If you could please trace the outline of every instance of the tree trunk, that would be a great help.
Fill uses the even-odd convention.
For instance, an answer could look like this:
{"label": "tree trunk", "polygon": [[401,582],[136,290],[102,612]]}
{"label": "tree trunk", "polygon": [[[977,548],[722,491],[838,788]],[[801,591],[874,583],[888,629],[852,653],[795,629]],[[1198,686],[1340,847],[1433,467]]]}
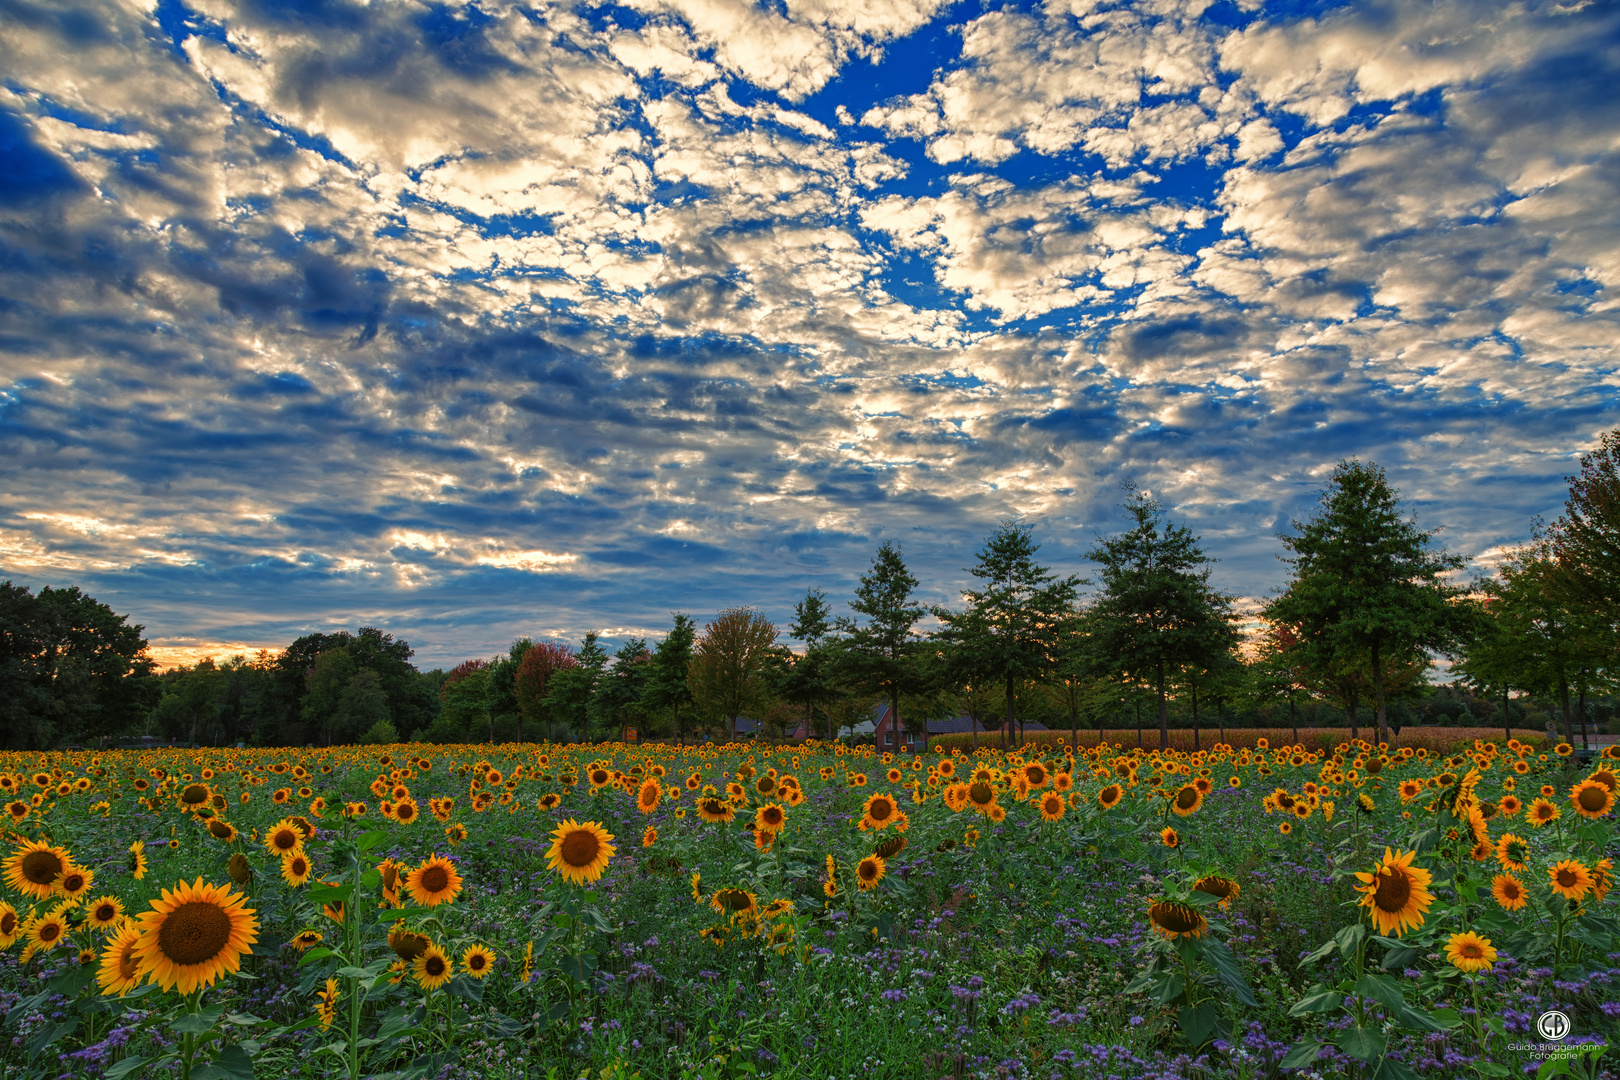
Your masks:
{"label": "tree trunk", "polygon": [[[1014,690],[1014,681],[1010,672],[1006,678],[1006,714],[1005,729],[1010,739],[1015,719]],[[1020,729],[1020,741],[1022,741],[1022,733]]]}
{"label": "tree trunk", "polygon": [[1570,688],[1567,678],[1561,669],[1559,675],[1559,684],[1561,705],[1564,723],[1565,741],[1573,745],[1573,737],[1572,718],[1570,704]]}
{"label": "tree trunk", "polygon": [[1142,732],[1140,702],[1138,701],[1134,703],[1136,724],[1137,748],[1140,749],[1143,743]]}
{"label": "tree trunk", "polygon": [[1224,698],[1218,698],[1218,720],[1220,728],[1220,736],[1222,745],[1227,745],[1227,740],[1224,725]]}
{"label": "tree trunk", "polygon": [[1299,742],[1296,703],[1292,693],[1290,691],[1289,700],[1291,724],[1293,733],[1293,741],[1296,746]]}
{"label": "tree trunk", "polygon": [[1586,674],[1583,670],[1579,690],[1579,705],[1578,709],[1580,722],[1581,743],[1582,749],[1587,749],[1589,745],[1587,731],[1587,706],[1586,701],[1587,697]]}
{"label": "tree trunk", "polygon": [[1358,738],[1358,714],[1359,698],[1354,694],[1348,694],[1347,699],[1347,713],[1352,742]]}
{"label": "tree trunk", "polygon": [[1375,711],[1375,724],[1378,741],[1382,743],[1388,743],[1388,735],[1383,675],[1378,638],[1372,640],[1371,653],[1376,706]]}
{"label": "tree trunk", "polygon": [[1071,693],[1070,701],[1071,723],[1071,748],[1077,753],[1079,747],[1078,740],[1078,711],[1076,707]]}
{"label": "tree trunk", "polygon": [[970,711],[969,713],[970,725],[970,730],[972,737],[972,744],[975,751],[978,749],[978,735],[976,715]]}
{"label": "tree trunk", "polygon": [[1503,718],[1505,739],[1509,741],[1513,738],[1511,734],[1511,719],[1509,711],[1509,686],[1504,683],[1503,690]]}
{"label": "tree trunk", "polygon": [[1164,664],[1162,660],[1158,664],[1157,678],[1158,713],[1160,734],[1160,751],[1168,750],[1168,715],[1167,698],[1165,688],[1165,677]]}

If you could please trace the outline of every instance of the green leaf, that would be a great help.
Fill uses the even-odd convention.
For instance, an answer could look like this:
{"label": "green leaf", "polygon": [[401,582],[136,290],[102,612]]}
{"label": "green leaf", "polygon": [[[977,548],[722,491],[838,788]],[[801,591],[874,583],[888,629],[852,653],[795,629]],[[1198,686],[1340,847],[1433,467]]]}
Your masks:
{"label": "green leaf", "polygon": [[1242,1003],[1251,1007],[1257,1007],[1257,1002],[1244,976],[1238,960],[1226,944],[1212,937],[1199,939],[1199,950],[1214,969],[1217,977]]}
{"label": "green leaf", "polygon": [[450,995],[474,1005],[483,1003],[484,981],[458,975],[447,984],[446,989]]}
{"label": "green leaf", "polygon": [[357,850],[363,853],[371,851],[386,842],[390,834],[384,830],[375,830],[364,834],[358,838],[355,844]]}
{"label": "green leaf", "polygon": [[1368,974],[1355,983],[1354,990],[1359,996],[1373,1000],[1384,1006],[1393,1015],[1398,1015],[1408,1006],[1401,985],[1387,976]]}
{"label": "green leaf", "polygon": [[1335,936],[1334,941],[1339,950],[1342,957],[1347,961],[1352,960],[1361,944],[1365,940],[1367,933],[1366,927],[1359,923],[1355,923],[1341,929]]}
{"label": "green leaf", "polygon": [[1329,940],[1314,950],[1304,958],[1304,963],[1308,965],[1314,965],[1326,959],[1333,953],[1338,943],[1334,940]]}
{"label": "green leaf", "polygon": [[1282,1060],[1280,1066],[1284,1069],[1297,1069],[1304,1068],[1313,1063],[1326,1044],[1307,1036],[1293,1045]]}
{"label": "green leaf", "polygon": [[1422,1077],[1403,1063],[1386,1057],[1381,1061],[1377,1070],[1371,1080],[1422,1080]]}
{"label": "green leaf", "polygon": [[1379,1057],[1385,1052],[1387,1041],[1384,1035],[1376,1029],[1355,1027],[1341,1032],[1334,1037],[1334,1041],[1346,1055],[1364,1062],[1370,1062]]}
{"label": "green leaf", "polygon": [[1299,1016],[1315,1013],[1335,1011],[1341,1007],[1344,995],[1334,991],[1321,991],[1307,996],[1289,1009],[1289,1016]]}
{"label": "green leaf", "polygon": [[339,968],[335,974],[340,978],[347,978],[361,979],[366,978],[373,974],[364,967],[347,966]]}
{"label": "green leaf", "polygon": [[335,901],[347,901],[354,890],[352,883],[342,885],[316,885],[308,887],[306,891],[308,898],[315,903],[329,904]]}
{"label": "green leaf", "polygon": [[186,1013],[173,1023],[172,1030],[179,1034],[202,1034],[212,1029],[222,1017],[227,1007],[223,1004],[217,1004],[194,1014]]}
{"label": "green leaf", "polygon": [[1195,1007],[1183,1007],[1178,1010],[1178,1021],[1182,1032],[1191,1046],[1195,1049],[1199,1048],[1212,1037],[1220,1018],[1219,1013],[1214,1003],[1207,1001]]}
{"label": "green leaf", "polygon": [[1168,1004],[1182,995],[1186,987],[1185,979],[1181,973],[1177,972],[1172,974],[1157,985],[1155,997],[1162,1003]]}
{"label": "green leaf", "polygon": [[42,1029],[31,1038],[27,1044],[27,1060],[31,1063],[40,1052],[77,1028],[79,1022],[75,1019],[59,1022],[46,1028]]}
{"label": "green leaf", "polygon": [[94,975],[94,968],[75,964],[50,980],[48,984],[51,992],[66,997],[74,997],[89,984]]}
{"label": "green leaf", "polygon": [[108,1067],[103,1074],[104,1080],[119,1080],[123,1077],[149,1063],[150,1059],[138,1056],[133,1056],[124,1059]]}
{"label": "green leaf", "polygon": [[1512,1070],[1505,1066],[1496,1063],[1486,1062],[1475,1062],[1472,1067],[1482,1076],[1488,1076],[1507,1077],[1512,1075]]}
{"label": "green leaf", "polygon": [[1202,907],[1219,903],[1221,898],[1205,892],[1194,890],[1183,901],[1186,905],[1194,907]]}
{"label": "green leaf", "polygon": [[299,962],[299,967],[337,955],[332,949],[321,946],[317,946],[306,951]]}
{"label": "green leaf", "polygon": [[367,870],[362,876],[360,883],[361,888],[368,891],[379,888],[381,881],[381,872],[375,868]]}
{"label": "green leaf", "polygon": [[194,1070],[192,1074],[194,1080],[254,1080],[253,1062],[244,1048],[237,1044],[226,1044],[214,1060]]}

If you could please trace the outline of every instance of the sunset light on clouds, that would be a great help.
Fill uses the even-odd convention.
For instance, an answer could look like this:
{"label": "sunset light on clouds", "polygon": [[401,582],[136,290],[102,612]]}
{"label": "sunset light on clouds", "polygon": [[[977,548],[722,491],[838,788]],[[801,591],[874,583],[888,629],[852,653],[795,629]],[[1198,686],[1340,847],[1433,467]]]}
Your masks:
{"label": "sunset light on clouds", "polygon": [[1578,455],[1620,419],[1620,9],[1609,3],[936,2],[932,0],[636,0],[621,4],[0,1],[0,575],[27,585],[80,585],[174,650],[273,648],[309,631],[375,625],[411,641],[424,668],[497,651],[519,634],[662,633],[674,608],[698,615],[753,602],[781,623],[812,584],[841,604],[882,539],[899,540],[930,601],[954,601],[976,547],[998,520],[1024,514],[1051,565],[1078,572],[1097,533],[1122,529],[1119,481],[1133,477],[1206,538],[1222,589],[1259,599],[1284,580],[1275,533],[1307,510],[1340,457],[1376,460],[1450,549],[1475,557],[1527,538],[1533,515],[1555,516]]}

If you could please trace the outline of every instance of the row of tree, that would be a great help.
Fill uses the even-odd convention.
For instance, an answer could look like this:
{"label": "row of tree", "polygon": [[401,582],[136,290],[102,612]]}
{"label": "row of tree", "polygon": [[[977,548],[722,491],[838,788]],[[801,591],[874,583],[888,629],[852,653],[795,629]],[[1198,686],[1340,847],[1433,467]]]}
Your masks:
{"label": "row of tree", "polygon": [[[981,548],[959,607],[925,606],[898,544],[883,542],[842,616],[819,589],[809,589],[784,629],[750,606],[723,611],[701,629],[682,612],[659,643],[631,637],[610,652],[595,632],[574,646],[524,638],[496,658],[468,660],[449,671],[417,671],[409,644],[376,629],[302,636],[286,650],[153,675],[139,627],[76,589],[0,589],[0,704],[9,748],[37,747],[142,732],[195,742],[281,744],[432,740],[620,737],[628,728],[665,737],[736,733],[741,726],[830,737],[870,717],[880,702],[914,735],[936,716],[963,715],[1005,739],[1029,722],[1081,729],[1156,726],[1166,742],[1169,726],[1239,723],[1322,722],[1325,709],[1383,738],[1404,722],[1462,716],[1502,724],[1556,718],[1572,741],[1609,708],[1620,627],[1620,432],[1610,432],[1583,461],[1561,516],[1472,581],[1462,577],[1463,561],[1416,524],[1378,466],[1351,459],[1334,469],[1311,516],[1280,536],[1290,579],[1259,611],[1244,613],[1210,583],[1212,565],[1197,535],[1130,484],[1123,505],[1132,527],[1091,547],[1095,581],[1042,567],[1029,524],[1003,521]],[[1438,691],[1427,677],[1439,657],[1452,661],[1453,685]]]}

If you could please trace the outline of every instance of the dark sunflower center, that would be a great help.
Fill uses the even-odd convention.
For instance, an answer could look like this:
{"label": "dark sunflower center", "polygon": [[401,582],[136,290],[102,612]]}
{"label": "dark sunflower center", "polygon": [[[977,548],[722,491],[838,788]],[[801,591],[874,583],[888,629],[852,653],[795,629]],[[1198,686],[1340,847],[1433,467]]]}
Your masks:
{"label": "dark sunflower center", "polygon": [[1479,945],[1469,941],[1461,946],[1459,951],[1461,956],[1466,959],[1473,960],[1482,959],[1484,955],[1483,949]]}
{"label": "dark sunflower center", "polygon": [[763,814],[763,820],[770,825],[777,825],[781,824],[783,817],[782,811],[775,807],[768,807]]}
{"label": "dark sunflower center", "polygon": [[564,862],[572,867],[578,868],[588,866],[595,860],[601,847],[600,842],[594,834],[587,830],[576,830],[565,837],[561,846],[560,853]]}
{"label": "dark sunflower center", "polygon": [[469,961],[469,965],[470,969],[476,971],[484,969],[487,964],[486,958],[481,954],[474,954]]}
{"label": "dark sunflower center", "polygon": [[734,911],[746,910],[750,905],[750,900],[746,891],[738,889],[724,889],[716,894],[716,899],[723,908]]}
{"label": "dark sunflower center", "polygon": [[431,956],[425,962],[424,967],[426,974],[431,977],[436,978],[444,974],[446,968],[446,964],[444,960],[437,956]]}
{"label": "dark sunflower center", "polygon": [[21,871],[27,880],[36,885],[51,885],[64,869],[61,858],[52,851],[33,851],[24,856],[21,862]]}
{"label": "dark sunflower center", "polygon": [[1178,794],[1176,800],[1176,804],[1179,809],[1187,810],[1195,806],[1198,800],[1198,793],[1196,789],[1191,787],[1184,787]]}
{"label": "dark sunflower center", "polygon": [[1578,878],[1574,871],[1568,868],[1563,868],[1557,871],[1557,879],[1560,886],[1567,888],[1572,888],[1576,885]]}
{"label": "dark sunflower center", "polygon": [[99,923],[103,923],[111,921],[117,915],[117,910],[112,904],[102,904],[95,909],[94,920]]}
{"label": "dark sunflower center", "polygon": [[1045,801],[1044,808],[1048,814],[1056,813],[1062,805],[1062,800],[1054,796],[1048,796]]}
{"label": "dark sunflower center", "polygon": [[217,838],[223,839],[229,837],[233,831],[231,826],[217,819],[209,823],[208,828],[211,834]]}
{"label": "dark sunflower center", "polygon": [[48,922],[39,928],[39,940],[43,943],[48,943],[56,940],[62,934],[62,927],[59,923],[53,922]]}
{"label": "dark sunflower center", "polygon": [[11,936],[15,931],[18,924],[18,918],[16,914],[11,912],[7,912],[0,916],[0,935]]}
{"label": "dark sunflower center", "polygon": [[449,884],[449,874],[445,867],[435,864],[425,869],[420,877],[421,888],[428,893],[437,893],[446,890]]}
{"label": "dark sunflower center", "polygon": [[1199,880],[1194,886],[1195,890],[1224,899],[1230,895],[1235,887],[1235,883],[1227,879],[1211,876]]}
{"label": "dark sunflower center", "polygon": [[858,873],[861,879],[867,881],[875,880],[878,874],[878,866],[875,862],[868,860],[863,860],[858,867]]}
{"label": "dark sunflower center", "polygon": [[989,784],[982,781],[976,781],[969,787],[969,799],[979,806],[987,805],[994,800],[994,793]]}
{"label": "dark sunflower center", "polygon": [[399,806],[396,811],[397,818],[407,821],[414,817],[415,809],[410,803],[404,803]]}
{"label": "dark sunflower center", "polygon": [[1164,930],[1176,933],[1189,933],[1198,928],[1200,919],[1197,913],[1185,905],[1169,902],[1162,902],[1150,908],[1150,917],[1153,922]]}
{"label": "dark sunflower center", "polygon": [[1608,799],[1608,792],[1599,785],[1593,784],[1582,789],[1578,796],[1578,802],[1583,810],[1595,813],[1601,811],[1606,806]]}
{"label": "dark sunflower center", "polygon": [[1392,913],[1404,910],[1411,898],[1411,883],[1406,874],[1397,869],[1391,869],[1380,875],[1374,897],[1374,902],[1381,910]]}
{"label": "dark sunflower center", "polygon": [[294,857],[290,862],[290,869],[294,876],[301,876],[307,872],[308,868],[307,862],[301,857]]}
{"label": "dark sunflower center", "polygon": [[208,790],[204,785],[188,785],[183,791],[181,798],[183,802],[192,805],[197,805],[207,801],[209,794]]}
{"label": "dark sunflower center", "polygon": [[299,845],[299,834],[293,829],[283,829],[275,832],[272,838],[272,846],[281,851],[291,851]]}
{"label": "dark sunflower center", "polygon": [[231,919],[219,904],[206,901],[190,901],[179,906],[166,916],[158,932],[158,944],[163,955],[177,965],[192,965],[205,962],[219,955],[229,941],[232,929]]}
{"label": "dark sunflower center", "polygon": [[82,890],[85,885],[85,880],[82,874],[74,873],[69,873],[62,880],[62,887],[65,892],[72,893]]}
{"label": "dark sunflower center", "polygon": [[127,980],[135,977],[139,969],[139,964],[135,956],[136,942],[131,942],[123,947],[118,956],[118,964],[119,976],[121,980]]}

